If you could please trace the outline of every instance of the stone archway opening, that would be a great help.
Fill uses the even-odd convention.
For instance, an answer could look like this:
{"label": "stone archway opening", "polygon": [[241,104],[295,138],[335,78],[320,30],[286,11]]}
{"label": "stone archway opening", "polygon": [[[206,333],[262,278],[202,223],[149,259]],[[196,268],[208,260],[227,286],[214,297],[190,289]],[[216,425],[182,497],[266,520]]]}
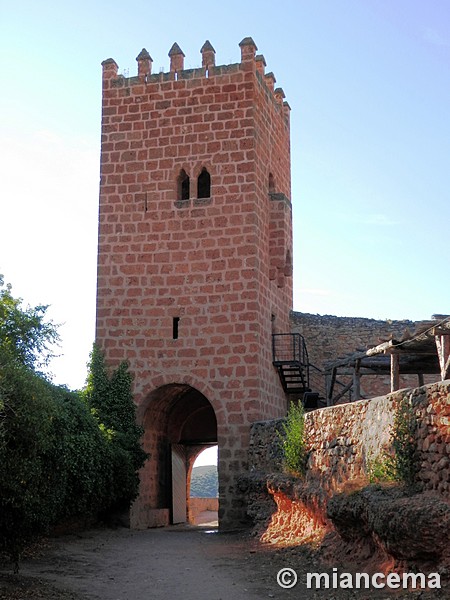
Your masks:
{"label": "stone archway opening", "polygon": [[188,473],[188,488],[189,492],[188,501],[188,519],[190,524],[199,526],[218,527],[218,445],[210,445],[201,448],[193,455],[190,461]]}
{"label": "stone archway opening", "polygon": [[149,457],[140,473],[140,493],[132,508],[131,515],[132,526],[142,528],[189,522],[189,491],[190,475],[195,458],[204,448],[217,444],[217,422],[215,412],[210,402],[201,392],[187,384],[175,383],[159,387],[149,394],[146,400],[142,423],[144,429],[143,446]]}

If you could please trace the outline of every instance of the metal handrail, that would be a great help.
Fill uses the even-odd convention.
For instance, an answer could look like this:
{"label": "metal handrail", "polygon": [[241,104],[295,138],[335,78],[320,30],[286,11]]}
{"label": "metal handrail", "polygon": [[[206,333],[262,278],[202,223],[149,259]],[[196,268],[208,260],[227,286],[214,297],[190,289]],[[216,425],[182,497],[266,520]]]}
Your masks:
{"label": "metal handrail", "polygon": [[304,378],[308,387],[309,385],[309,359],[306,344],[303,336],[298,333],[280,333],[278,334],[272,334],[272,340],[273,362],[274,366],[289,365],[299,365],[304,370]]}

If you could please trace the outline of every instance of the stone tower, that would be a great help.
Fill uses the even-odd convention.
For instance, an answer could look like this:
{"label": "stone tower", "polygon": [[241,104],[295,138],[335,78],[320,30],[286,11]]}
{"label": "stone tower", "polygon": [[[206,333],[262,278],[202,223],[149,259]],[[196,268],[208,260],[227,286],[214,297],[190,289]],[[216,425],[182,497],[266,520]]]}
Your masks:
{"label": "stone tower", "polygon": [[236,527],[244,517],[244,500],[235,481],[245,471],[250,422],[283,416],[286,411],[286,397],[272,361],[272,332],[289,332],[289,315],[292,304],[292,228],[291,224],[289,108],[281,88],[274,89],[275,76],[265,72],[265,60],[250,37],[240,42],[241,62],[216,67],[214,47],[207,41],[201,49],[202,68],[184,70],[184,54],[176,43],[170,49],[170,72],[152,74],[152,58],[144,48],[137,57],[138,76],[124,78],[113,58],[103,61],[101,168],[96,339],[111,366],[128,359],[134,378],[134,391],[139,421],[145,429],[143,444],[150,457],[142,470],[140,494],[131,511],[131,526],[142,527],[186,520],[190,471],[194,457],[209,444],[219,444],[219,520],[222,528]]}

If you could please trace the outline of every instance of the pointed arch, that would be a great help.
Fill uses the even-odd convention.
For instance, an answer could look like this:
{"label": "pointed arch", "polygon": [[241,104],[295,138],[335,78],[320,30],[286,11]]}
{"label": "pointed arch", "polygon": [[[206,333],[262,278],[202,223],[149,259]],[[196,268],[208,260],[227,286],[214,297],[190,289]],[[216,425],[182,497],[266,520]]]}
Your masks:
{"label": "pointed arch", "polygon": [[177,200],[189,200],[190,196],[190,179],[188,175],[184,169],[181,169],[177,179]]}
{"label": "pointed arch", "polygon": [[197,198],[210,198],[211,194],[211,178],[209,173],[207,169],[203,167],[198,177],[197,184]]}
{"label": "pointed arch", "polygon": [[276,190],[275,184],[275,180],[273,175],[270,171],[269,173],[268,182],[268,192],[270,193],[274,193]]}

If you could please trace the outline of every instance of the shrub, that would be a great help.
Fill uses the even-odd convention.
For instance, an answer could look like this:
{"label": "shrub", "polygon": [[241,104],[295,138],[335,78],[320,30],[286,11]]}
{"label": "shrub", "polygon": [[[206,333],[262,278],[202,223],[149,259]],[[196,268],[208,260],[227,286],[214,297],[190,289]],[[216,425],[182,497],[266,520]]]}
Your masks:
{"label": "shrub", "polygon": [[397,480],[402,481],[410,486],[414,485],[417,471],[416,455],[417,447],[416,449],[415,433],[417,425],[417,421],[412,404],[411,398],[404,396],[398,404],[394,420],[394,426],[391,436],[391,440],[394,451],[394,461]]}
{"label": "shrub", "polygon": [[417,470],[415,432],[417,423],[411,400],[404,396],[399,402],[395,414],[390,439],[392,450],[392,454],[385,451],[378,456],[368,458],[366,464],[367,475],[370,483],[386,482],[391,481],[402,482],[409,486],[414,485]]}
{"label": "shrub", "polygon": [[304,410],[301,403],[296,404],[291,402],[286,419],[282,426],[283,431],[279,433],[283,454],[283,466],[286,472],[293,475],[298,476],[304,475],[306,467],[306,451],[304,435],[305,424],[304,421]]}
{"label": "shrub", "polygon": [[109,488],[109,505],[104,508],[120,508],[129,506],[130,502],[135,499],[138,493],[139,481],[138,471],[143,465],[147,457],[140,444],[140,439],[144,430],[136,424],[135,407],[131,390],[132,378],[126,362],[121,363],[110,375],[107,370],[103,354],[98,347],[94,344],[90,362],[87,384],[84,394],[85,400],[103,430],[107,432],[110,446],[113,476]]}
{"label": "shrub", "polygon": [[83,515],[87,517],[128,502],[136,495],[138,483],[137,469],[141,466],[146,456],[139,446],[140,429],[136,426],[131,391],[131,377],[124,363],[109,378],[104,367],[103,357],[98,353],[97,366],[86,391],[83,395],[52,385],[39,371],[51,358],[50,346],[58,337],[54,325],[45,321],[46,306],[23,309],[21,301],[12,297],[10,286],[4,286],[0,275],[0,549],[8,552],[18,568],[18,560],[23,547],[35,536],[45,533],[61,519]]}
{"label": "shrub", "polygon": [[369,457],[366,462],[366,468],[368,477],[370,483],[377,483],[393,481],[397,481],[397,475],[394,458],[386,452],[384,452],[379,456]]}
{"label": "shrub", "polygon": [[65,498],[63,470],[59,466],[53,451],[55,436],[53,424],[57,412],[48,383],[25,367],[16,364],[2,367],[0,377],[3,398],[5,407],[4,412],[2,443],[0,453],[0,545],[9,551],[13,559],[17,562],[21,549],[27,540],[47,529],[61,511]]}

